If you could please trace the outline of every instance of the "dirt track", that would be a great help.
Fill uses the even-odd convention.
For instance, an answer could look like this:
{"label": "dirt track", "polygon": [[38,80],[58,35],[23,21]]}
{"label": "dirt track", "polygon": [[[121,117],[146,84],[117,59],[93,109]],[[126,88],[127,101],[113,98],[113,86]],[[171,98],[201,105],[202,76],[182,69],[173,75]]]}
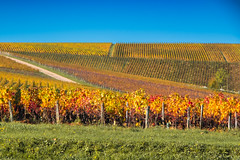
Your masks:
{"label": "dirt track", "polygon": [[[26,65],[32,68],[39,70],[39,72],[41,72],[55,79],[66,82],[77,83],[69,79],[64,77],[52,72],[42,68],[36,66],[29,63],[25,62],[21,60],[16,59],[11,57],[6,56],[5,57],[15,61],[16,62],[21,64]],[[1,54],[2,55],[4,56],[5,55]]]}

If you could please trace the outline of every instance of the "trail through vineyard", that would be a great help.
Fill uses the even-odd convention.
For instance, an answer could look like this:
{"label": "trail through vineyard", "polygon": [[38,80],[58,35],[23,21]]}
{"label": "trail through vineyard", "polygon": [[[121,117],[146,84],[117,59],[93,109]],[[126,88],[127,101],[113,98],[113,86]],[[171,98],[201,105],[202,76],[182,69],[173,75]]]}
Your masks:
{"label": "trail through vineyard", "polygon": [[71,80],[67,78],[52,72],[37,66],[23,61],[15,58],[6,56],[4,54],[0,54],[12,60],[13,60],[18,63],[31,67],[31,68],[39,70],[39,72],[43,72],[42,73],[47,75],[55,79],[65,82],[76,83],[76,82]]}

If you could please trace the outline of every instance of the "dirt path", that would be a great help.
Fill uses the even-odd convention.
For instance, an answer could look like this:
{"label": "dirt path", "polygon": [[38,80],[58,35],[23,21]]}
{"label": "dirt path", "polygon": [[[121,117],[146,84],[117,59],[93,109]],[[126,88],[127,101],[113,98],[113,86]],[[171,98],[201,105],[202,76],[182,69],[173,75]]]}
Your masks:
{"label": "dirt path", "polygon": [[10,59],[18,63],[23,64],[35,69],[39,70],[39,72],[41,72],[55,79],[66,82],[75,83],[76,83],[76,82],[64,77],[52,72],[42,68],[36,66],[18,59],[6,56],[4,54],[0,54],[4,56],[5,56],[5,57]]}

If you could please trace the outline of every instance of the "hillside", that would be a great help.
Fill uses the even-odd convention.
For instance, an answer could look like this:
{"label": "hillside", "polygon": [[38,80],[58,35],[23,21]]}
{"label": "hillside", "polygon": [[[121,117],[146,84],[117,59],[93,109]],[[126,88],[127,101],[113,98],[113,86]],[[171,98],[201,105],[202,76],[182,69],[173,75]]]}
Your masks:
{"label": "hillside", "polygon": [[[59,44],[54,44],[48,43],[44,45],[35,43],[29,44],[4,43],[0,43],[0,50],[10,52],[17,56],[23,57],[46,65],[66,71],[77,76],[81,79],[100,85],[125,91],[129,91],[127,85],[123,85],[124,81],[130,86],[132,82],[122,79],[123,83],[119,83],[119,73],[128,75],[144,77],[151,79],[156,79],[202,86],[208,86],[210,82],[215,76],[220,69],[224,69],[228,75],[227,84],[223,87],[227,90],[239,91],[240,89],[239,69],[240,45],[236,44],[169,44],[165,43],[159,44],[116,44],[112,47],[111,44],[80,43],[76,43],[75,46],[82,46],[81,50],[85,50],[85,47],[92,51],[92,54],[88,52],[79,51],[73,54],[69,51],[74,49],[71,43],[67,44],[67,43],[63,45],[67,51],[61,50],[62,46]],[[149,85],[154,89],[158,88],[159,92],[149,90],[148,93],[155,94],[162,94],[161,88],[155,84]],[[134,83],[134,91],[137,87],[142,88],[142,83],[138,81],[137,83]],[[101,45],[108,46],[112,53],[105,48],[101,48]],[[56,53],[48,48],[54,48],[59,51]],[[105,75],[105,78],[100,78],[99,74]],[[98,52],[105,52],[105,54],[94,54]],[[115,80],[108,81],[112,77],[116,77]],[[111,72],[111,76],[109,78],[109,73],[105,72]],[[170,87],[173,84],[169,83]],[[88,71],[83,73],[83,71]]]}
{"label": "hillside", "polygon": [[194,61],[203,61],[228,62],[230,63],[235,62],[239,62],[240,60],[240,44],[212,44],[190,43],[167,43],[149,44],[143,43],[139,44],[135,43],[121,43],[115,45],[114,56],[119,57],[131,57],[140,58],[169,59],[173,60]]}
{"label": "hillside", "polygon": [[98,56],[108,55],[109,50],[112,44],[110,43],[0,43],[0,50],[2,51],[15,52],[23,52],[42,53],[49,53],[68,54],[87,55],[100,55]]}
{"label": "hillside", "polygon": [[66,82],[64,82],[57,80],[53,77],[51,77],[39,71],[39,69],[34,69],[34,68],[24,64],[18,63],[15,61],[9,58],[3,57],[5,56],[0,55],[0,88],[4,88],[7,87],[15,89],[32,87],[37,86],[41,87],[48,86],[55,87],[68,88],[87,87],[79,84],[75,84]]}

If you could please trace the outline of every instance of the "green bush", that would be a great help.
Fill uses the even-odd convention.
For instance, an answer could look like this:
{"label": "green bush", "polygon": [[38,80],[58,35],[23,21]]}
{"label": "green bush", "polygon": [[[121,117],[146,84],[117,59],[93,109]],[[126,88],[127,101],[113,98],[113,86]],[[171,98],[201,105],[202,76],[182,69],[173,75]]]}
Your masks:
{"label": "green bush", "polygon": [[216,78],[212,78],[209,80],[208,87],[214,89],[219,89],[220,88],[218,82],[217,84]]}
{"label": "green bush", "polygon": [[227,71],[222,68],[221,68],[216,72],[215,77],[211,78],[208,83],[208,87],[214,89],[220,89],[225,88],[228,84],[227,85],[227,80],[229,76],[227,72]]}

